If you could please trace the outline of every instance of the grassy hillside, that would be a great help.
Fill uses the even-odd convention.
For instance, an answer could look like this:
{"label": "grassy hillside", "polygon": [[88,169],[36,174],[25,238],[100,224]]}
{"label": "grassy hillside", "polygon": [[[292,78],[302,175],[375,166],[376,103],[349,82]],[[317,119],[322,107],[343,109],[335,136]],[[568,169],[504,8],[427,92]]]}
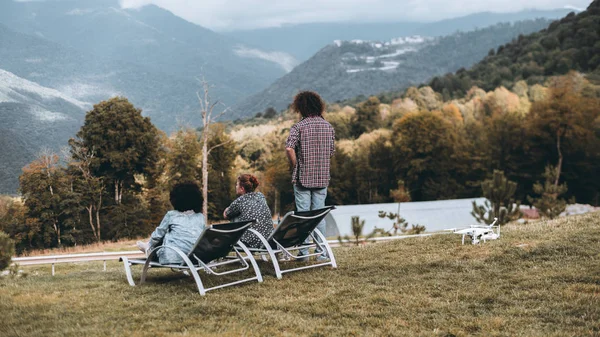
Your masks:
{"label": "grassy hillside", "polygon": [[202,297],[197,294],[191,278],[168,271],[151,271],[149,284],[134,288],[128,287],[121,264],[110,263],[107,273],[102,271],[102,263],[61,265],[55,277],[50,276],[50,267],[23,268],[30,274],[26,278],[0,278],[0,308],[4,321],[0,328],[1,336],[39,335],[52,336],[158,335],[261,336],[265,335],[340,336],[368,335],[447,336],[481,335],[486,336],[572,336],[595,335],[599,334],[600,308],[599,298],[600,288],[600,212],[522,225],[509,225],[503,228],[502,239],[481,245],[461,245],[459,235],[443,235],[356,247],[335,248],[339,270],[319,269],[288,274],[281,280],[276,280],[266,265],[261,265],[266,275],[264,282],[217,290]]}

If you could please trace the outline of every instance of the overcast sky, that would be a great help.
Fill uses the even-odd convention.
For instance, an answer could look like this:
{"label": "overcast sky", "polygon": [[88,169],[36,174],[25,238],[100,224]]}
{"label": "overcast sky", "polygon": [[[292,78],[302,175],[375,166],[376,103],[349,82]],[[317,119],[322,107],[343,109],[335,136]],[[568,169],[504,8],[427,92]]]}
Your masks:
{"label": "overcast sky", "polygon": [[123,7],[132,8],[152,3],[164,8],[187,20],[217,31],[258,28],[312,22],[330,22],[351,21],[355,22],[400,21],[431,21],[460,16],[481,11],[508,12],[534,8],[539,9],[571,8],[584,10],[593,0],[452,0],[120,0]]}

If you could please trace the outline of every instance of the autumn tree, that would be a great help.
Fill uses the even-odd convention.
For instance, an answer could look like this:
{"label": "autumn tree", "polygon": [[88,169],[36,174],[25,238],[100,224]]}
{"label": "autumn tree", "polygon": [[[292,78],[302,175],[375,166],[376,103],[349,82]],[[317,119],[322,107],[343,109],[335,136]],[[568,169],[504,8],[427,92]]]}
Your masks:
{"label": "autumn tree", "polygon": [[210,150],[208,163],[210,200],[208,204],[208,217],[214,219],[221,217],[224,209],[230,204],[234,196],[235,178],[232,171],[234,161],[236,156],[235,149],[235,144],[231,138],[225,131],[225,125],[221,123],[216,123],[211,126],[208,142],[208,147]]}
{"label": "autumn tree", "polygon": [[454,125],[448,121],[438,112],[421,112],[407,114],[395,122],[393,128],[393,150],[392,155],[393,165],[396,169],[396,177],[404,180],[411,196],[415,201],[445,199],[459,196],[463,188],[458,179],[459,165],[465,162],[459,149],[459,138]]}
{"label": "autumn tree", "polygon": [[279,151],[274,153],[270,160],[266,164],[261,189],[265,196],[274,216],[278,216],[287,212],[295,209],[294,205],[295,199],[293,191],[293,186],[291,182],[291,173],[288,168],[288,159],[283,151]]}
{"label": "autumn tree", "polygon": [[38,219],[41,225],[41,231],[44,246],[48,247],[62,244],[62,234],[64,226],[63,222],[61,218],[64,212],[64,208],[62,204],[62,193],[64,178],[64,171],[58,163],[59,157],[55,154],[48,151],[44,151],[37,156],[39,157],[22,169],[24,173],[19,177],[20,185],[20,189],[27,211],[27,217],[34,219]]}
{"label": "autumn tree", "polygon": [[[545,165],[549,163],[546,158],[550,157],[554,160],[556,171],[554,186],[558,186],[564,171],[569,174],[563,178],[575,189],[588,190],[591,195],[600,188],[600,184],[595,176],[600,166],[596,163],[600,162],[600,138],[595,129],[595,121],[600,115],[600,102],[598,98],[584,95],[583,91],[588,84],[581,76],[575,73],[557,78],[552,82],[547,99],[538,102],[534,102],[531,108],[528,127],[534,143],[540,149],[550,148],[550,151],[537,151],[537,160]],[[569,167],[568,171],[563,170],[565,166]]]}
{"label": "autumn tree", "polygon": [[101,241],[102,223],[100,213],[103,208],[103,196],[105,192],[105,186],[103,177],[94,176],[92,169],[92,164],[96,154],[94,150],[86,148],[80,139],[70,139],[69,142],[71,155],[72,159],[69,165],[72,170],[71,176],[75,179],[74,186],[74,190],[79,192],[79,196],[80,202],[85,209],[87,214],[87,220],[92,231],[95,241]]}
{"label": "autumn tree", "polygon": [[358,199],[356,184],[356,167],[355,162],[351,155],[341,148],[337,142],[336,147],[336,154],[331,159],[331,179],[328,189],[327,200],[327,204],[339,205],[348,204],[356,204]]}
{"label": "autumn tree", "polygon": [[198,139],[198,135],[196,131],[188,128],[183,128],[175,132],[169,141],[170,144],[167,156],[167,162],[168,180],[170,186],[180,182],[193,181],[199,181],[200,175],[201,145]]}
{"label": "autumn tree", "polygon": [[358,137],[365,132],[369,132],[376,129],[380,126],[381,122],[381,116],[379,110],[380,100],[376,97],[372,95],[367,101],[363,102],[358,105],[354,119],[352,123],[352,133],[354,137]]}
{"label": "autumn tree", "polygon": [[43,248],[44,246],[41,233],[41,225],[38,219],[27,218],[27,208],[20,200],[12,199],[0,200],[5,207],[0,215],[0,231],[5,231],[14,242],[17,254],[19,254],[27,250],[35,248]]}

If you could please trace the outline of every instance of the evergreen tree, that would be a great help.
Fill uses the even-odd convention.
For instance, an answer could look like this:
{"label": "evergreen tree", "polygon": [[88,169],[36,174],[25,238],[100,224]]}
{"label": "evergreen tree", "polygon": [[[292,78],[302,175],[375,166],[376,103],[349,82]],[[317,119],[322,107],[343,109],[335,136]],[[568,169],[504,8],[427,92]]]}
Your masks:
{"label": "evergreen tree", "polygon": [[546,167],[543,176],[545,180],[544,184],[538,183],[534,184],[533,189],[534,193],[540,196],[539,198],[528,197],[529,202],[535,207],[541,215],[553,219],[559,216],[566,208],[566,200],[557,198],[561,195],[568,191],[566,183],[555,185],[558,173],[558,169],[550,165]]}
{"label": "evergreen tree", "polygon": [[494,222],[494,218],[498,218],[497,225],[503,225],[513,220],[517,219],[520,215],[520,202],[515,203],[513,196],[517,188],[517,184],[507,179],[502,171],[494,170],[492,179],[486,180],[481,183],[483,195],[487,200],[484,205],[477,205],[473,200],[473,210],[470,214],[480,223],[490,224]]}
{"label": "evergreen tree", "polygon": [[107,190],[114,194],[114,204],[121,204],[123,193],[128,190],[138,191],[140,187],[134,178],[136,174],[147,175],[152,169],[158,160],[159,150],[159,133],[148,117],[143,117],[140,109],[135,108],[125,97],[116,97],[96,104],[86,115],[84,124],[76,136],[82,140],[82,146],[93,151],[95,155],[91,160],[91,168],[94,176],[104,178],[107,185]]}
{"label": "evergreen tree", "polygon": [[362,232],[365,224],[365,220],[360,220],[360,216],[352,216],[351,219],[351,223],[353,235],[355,239],[355,244],[359,246],[360,240],[360,236],[362,236]]}

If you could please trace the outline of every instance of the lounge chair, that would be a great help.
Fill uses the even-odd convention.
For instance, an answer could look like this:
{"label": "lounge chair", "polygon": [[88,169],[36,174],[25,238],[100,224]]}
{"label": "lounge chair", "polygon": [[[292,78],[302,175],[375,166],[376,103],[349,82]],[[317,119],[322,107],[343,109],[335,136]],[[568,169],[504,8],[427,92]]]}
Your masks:
{"label": "lounge chair", "polygon": [[[143,265],[140,284],[145,282],[148,269],[153,268],[170,268],[177,271],[186,271],[193,276],[201,295],[205,295],[207,291],[255,280],[262,282],[262,276],[254,258],[248,249],[239,239],[255,220],[239,222],[216,224],[206,228],[200,235],[191,251],[186,254],[176,247],[161,245],[151,250],[146,259],[129,259],[125,257],[121,257],[120,261],[123,261],[128,282],[131,286],[135,286],[131,270],[131,265]],[[218,276],[247,271],[251,265],[256,276],[208,288],[204,287],[198,271],[202,270],[208,274]],[[170,249],[176,252],[184,261],[180,264],[174,264],[164,265],[155,260],[158,249]],[[234,269],[230,269],[219,272],[215,268],[228,264],[239,263],[241,267]],[[230,256],[229,252],[234,252],[236,256]],[[241,254],[240,249],[244,251],[245,257]]]}
{"label": "lounge chair", "polygon": [[[267,238],[252,228],[248,229],[261,240],[262,244],[261,248],[247,248],[254,254],[260,255],[262,259],[266,261],[271,258],[277,279],[281,279],[283,273],[306,269],[331,265],[333,269],[338,267],[332,250],[325,237],[316,227],[335,206],[328,206],[321,209],[302,212],[291,212],[287,213],[279,224]],[[312,256],[320,256],[322,251],[326,252],[330,260],[314,264],[303,265],[298,267],[283,269],[281,268],[276,254],[281,254],[285,258],[287,257],[292,262],[296,260],[302,261]],[[314,253],[299,256],[297,252],[304,248],[315,249]],[[314,241],[309,244],[304,244],[304,242],[309,235]],[[296,255],[291,253],[296,251]]]}

